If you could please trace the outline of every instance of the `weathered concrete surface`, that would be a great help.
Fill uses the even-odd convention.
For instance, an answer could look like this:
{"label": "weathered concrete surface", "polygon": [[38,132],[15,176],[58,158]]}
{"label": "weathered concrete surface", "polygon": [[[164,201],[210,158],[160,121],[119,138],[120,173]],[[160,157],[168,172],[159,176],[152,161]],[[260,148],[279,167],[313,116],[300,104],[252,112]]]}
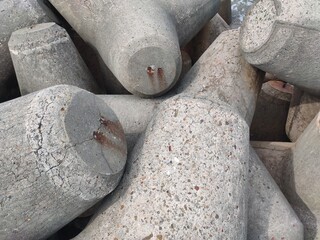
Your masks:
{"label": "weathered concrete surface", "polygon": [[[118,188],[106,202],[101,210],[87,227],[76,239],[148,239],[152,237],[160,239],[182,239],[187,236],[193,239],[203,238],[208,239],[246,239],[246,189],[249,153],[248,144],[248,127],[239,115],[223,104],[201,99],[193,99],[185,97],[176,97],[162,103],[160,109],[148,127],[145,136],[142,136],[129,159],[126,173]],[[225,144],[220,144],[221,138],[225,139]]]}
{"label": "weathered concrete surface", "polygon": [[[246,239],[247,233],[247,193],[249,146],[249,138],[248,125],[244,118],[249,122],[254,110],[254,105],[257,95],[260,77],[256,70],[244,62],[239,53],[238,37],[238,31],[231,31],[221,35],[193,67],[185,77],[178,89],[182,93],[163,102],[148,127],[145,134],[141,137],[130,156],[127,171],[119,187],[106,201],[87,228],[75,239],[152,239],[183,239],[187,236],[193,239]],[[230,96],[231,86],[240,88],[237,96]],[[216,52],[225,53],[216,61]],[[228,83],[226,88],[220,87],[221,82]],[[217,68],[212,67],[214,61],[218,64]],[[222,69],[222,72],[215,74],[216,69]],[[198,71],[200,66],[204,66],[203,71]],[[231,61],[223,61],[224,57]],[[221,138],[226,142],[221,144]],[[232,47],[227,48],[229,42]],[[207,61],[207,65],[200,64]],[[245,106],[241,109],[238,105]],[[219,96],[214,95],[218,92]],[[235,104],[234,99],[238,100]]]}
{"label": "weathered concrete surface", "polygon": [[320,18],[318,13],[320,12],[320,1],[314,1],[296,0],[292,1],[286,0],[282,1],[264,0],[258,0],[248,13],[242,26],[240,42],[245,57],[249,63],[267,72],[273,73],[280,79],[297,86],[306,91],[315,95],[320,95],[320,76],[319,61],[320,46],[318,43],[320,40]]}
{"label": "weathered concrete surface", "polygon": [[299,219],[275,182],[255,152],[253,148],[250,148],[249,186],[248,218],[248,233],[247,240],[278,239],[303,240],[303,226]]}
{"label": "weathered concrete surface", "polygon": [[29,26],[41,22],[46,22],[50,20],[45,13],[36,0],[0,0],[0,56],[0,94],[1,96],[5,90],[6,92],[5,86],[7,81],[9,81],[9,77],[13,74],[13,67],[8,47],[7,45],[10,37],[11,33],[21,28]]}
{"label": "weathered concrete surface", "polygon": [[262,85],[257,102],[256,108],[250,128],[250,139],[256,141],[287,141],[288,139],[285,131],[285,127],[291,98],[291,92],[286,88],[286,84],[280,81],[268,81]]}
{"label": "weathered concrete surface", "polygon": [[107,66],[126,89],[135,94],[146,97],[160,95],[170,89],[178,79],[181,71],[181,64],[180,45],[186,44],[219,10],[220,1],[204,0],[187,0],[172,1],[166,0],[157,1],[151,0],[113,1],[94,0],[80,2],[75,0],[69,1],[49,0],[68,21],[84,40],[96,47]]}
{"label": "weathered concrete surface", "polygon": [[186,46],[186,50],[189,54],[193,62],[195,63],[209,47],[221,33],[231,28],[228,25],[219,14],[216,14],[197,34]]}
{"label": "weathered concrete surface", "polygon": [[95,93],[99,92],[98,87],[83,60],[79,54],[65,29],[54,23],[43,23],[18,30],[12,33],[8,44],[19,85],[21,94],[24,95],[36,91],[44,89],[48,87],[60,84],[66,84],[79,87]]}
{"label": "weathered concrete surface", "polygon": [[98,95],[115,113],[119,120],[123,128],[125,133],[128,146],[128,152],[131,152],[139,137],[146,129],[147,126],[158,109],[159,106],[163,99],[142,99],[136,96],[132,95]]}
{"label": "weathered concrete surface", "polygon": [[239,112],[249,125],[250,125],[254,112],[257,97],[261,86],[264,73],[253,67],[246,62],[241,55],[239,44],[239,30],[230,30],[222,33],[219,36],[214,42],[195,64],[178,86],[176,91],[180,93],[198,98],[202,98],[209,99],[213,101],[221,101],[226,103]]}
{"label": "weathered concrete surface", "polygon": [[295,88],[291,101],[286,124],[286,131],[287,135],[292,142],[295,142],[320,110],[320,98],[315,97],[305,92],[304,92],[297,88]]}
{"label": "weathered concrete surface", "polygon": [[[320,138],[319,135],[319,114],[318,114],[295,143],[273,143],[267,142],[263,143],[255,142],[254,144],[258,154],[263,157],[267,163],[266,166],[272,175],[276,175],[275,179],[300,219],[304,226],[304,239],[311,240],[320,239],[320,223],[319,225],[320,215],[319,207],[320,191],[318,187],[319,171],[319,149],[318,147]],[[279,162],[278,167],[270,168],[270,166],[276,166],[275,162]]]}
{"label": "weathered concrete surface", "polygon": [[290,161],[290,156],[291,150],[294,144],[290,142],[272,142],[264,141],[266,142],[260,141],[251,141],[251,145],[255,150],[260,159],[263,163],[272,177],[280,188],[283,193],[284,187],[283,178],[284,174],[287,169],[286,169],[288,161]]}
{"label": "weathered concrete surface", "polygon": [[285,185],[284,190],[287,197],[291,203],[295,208],[300,209],[297,213],[302,221],[305,225],[306,229],[305,239],[320,239],[319,223],[320,203],[320,190],[319,186],[320,170],[320,161],[319,163],[320,150],[319,146],[320,142],[320,115],[319,112],[296,142],[296,143],[292,150],[292,155],[291,162],[288,162],[286,174],[284,176],[284,181]]}
{"label": "weathered concrete surface", "polygon": [[56,231],[93,205],[116,187],[122,175],[126,160],[126,146],[123,130],[112,110],[101,100],[88,92],[72,86],[59,85],[4,103],[0,105],[0,155],[0,233],[1,239],[43,239]]}

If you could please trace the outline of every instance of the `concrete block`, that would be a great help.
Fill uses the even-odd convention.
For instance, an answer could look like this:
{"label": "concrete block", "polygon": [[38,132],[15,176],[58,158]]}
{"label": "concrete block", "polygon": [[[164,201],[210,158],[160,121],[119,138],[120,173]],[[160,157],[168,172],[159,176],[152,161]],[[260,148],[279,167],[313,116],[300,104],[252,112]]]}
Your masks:
{"label": "concrete block", "polygon": [[101,100],[88,92],[72,86],[59,85],[15,99],[0,105],[0,142],[0,207],[0,235],[2,239],[44,239],[56,231],[96,203],[116,187],[123,173],[126,160],[126,143],[122,127],[112,110]]}
{"label": "concrete block", "polygon": [[79,54],[65,29],[54,23],[43,23],[18,30],[12,33],[11,37],[8,44],[15,70],[21,93],[23,95],[49,87],[60,84],[66,84],[76,86],[89,91],[97,93],[99,89],[83,60]]}
{"label": "concrete block", "polygon": [[[162,103],[159,110],[149,125],[145,134],[140,139],[128,160],[127,170],[121,183],[115,192],[107,199],[99,213],[93,217],[93,221],[74,239],[151,239],[152,237],[160,239],[182,239],[187,236],[192,239],[246,239],[246,221],[247,217],[246,198],[246,189],[249,153],[248,144],[248,126],[240,116],[223,103],[216,103],[203,99],[196,99],[185,97],[175,97]],[[218,144],[223,137],[225,144]]]}
{"label": "concrete block", "polygon": [[286,0],[281,1],[265,0],[258,0],[248,13],[242,26],[240,39],[241,47],[245,57],[249,63],[265,71],[273,74],[280,79],[299,87],[309,93],[320,96],[320,70],[318,67],[320,63],[319,57],[320,47],[318,43],[320,40],[320,20],[318,14],[320,11],[320,1],[314,1],[296,0],[292,1]]}
{"label": "concrete block", "polygon": [[291,101],[286,124],[286,131],[287,135],[292,142],[296,141],[313,119],[320,110],[320,98],[315,97],[295,87]]}
{"label": "concrete block", "polygon": [[93,0],[81,2],[73,0],[71,1],[49,0],[68,21],[83,39],[95,47],[108,67],[125,88],[131,92],[140,96],[148,97],[160,95],[170,89],[178,79],[181,71],[181,62],[180,47],[186,44],[219,10],[220,1],[216,0],[197,1],[193,0],[174,1],[164,0],[159,1],[149,0],[120,1],[106,2],[102,0],[94,1]]}
{"label": "concrete block", "polygon": [[[104,202],[103,206],[86,228],[76,239],[101,239],[106,238],[115,239],[182,239],[186,236],[192,239],[247,239],[247,183],[248,179],[249,139],[248,125],[244,118],[249,121],[257,94],[259,75],[256,70],[244,62],[239,53],[238,37],[238,31],[229,31],[220,36],[188,73],[178,88],[182,93],[161,103],[157,112],[149,124],[145,133],[139,140],[129,157],[126,173],[117,190]],[[246,97],[232,96],[229,92],[231,88],[236,83],[240,91],[236,93],[240,95],[246,93]],[[211,73],[216,69],[222,69],[224,74],[215,75]],[[219,86],[222,82],[230,84],[230,88]],[[216,61],[217,52],[221,53],[220,61]],[[225,58],[232,59],[232,63],[222,60]],[[245,105],[242,109],[236,105]],[[199,67],[203,67],[203,71],[199,71]],[[234,83],[233,76],[238,81]],[[214,96],[219,91],[219,97]],[[224,138],[224,144],[219,143]],[[237,99],[237,103],[232,102]]]}
{"label": "concrete block", "polygon": [[288,139],[285,131],[285,127],[291,98],[291,92],[290,88],[287,88],[285,83],[281,81],[268,81],[262,85],[259,95],[256,108],[250,129],[250,139],[256,141],[287,141]]}
{"label": "concrete block", "polygon": [[[283,161],[281,165],[282,170],[279,178],[280,186],[284,194],[296,212],[299,218],[304,225],[304,239],[320,239],[320,200],[320,190],[318,186],[318,182],[320,169],[319,158],[320,150],[318,146],[320,141],[319,130],[320,113],[319,112],[295,143],[285,143],[288,147],[283,149],[282,154],[275,154],[273,149],[266,145],[280,145],[284,143],[278,143],[274,144],[266,143],[264,145],[265,150],[264,154],[264,158],[267,159],[272,156],[270,159],[276,160],[275,156],[278,156],[278,160]],[[279,153],[282,149],[277,148]]]}
{"label": "concrete block", "polygon": [[216,14],[197,34],[185,47],[191,58],[194,63],[196,62],[209,47],[219,35],[223,32],[227,30],[231,30],[229,26],[219,14]]}
{"label": "concrete block", "polygon": [[280,188],[283,193],[284,189],[283,176],[287,165],[290,160],[290,156],[291,150],[295,143],[287,142],[272,142],[264,141],[266,142],[255,141],[251,141],[251,145],[255,150],[260,159],[263,163],[272,177]]}
{"label": "concrete block", "polygon": [[159,106],[163,99],[143,99],[133,95],[98,95],[115,113],[119,120],[124,130],[126,137],[128,148],[128,152],[131,152],[139,137],[146,129],[153,116],[157,111]]}
{"label": "concrete block", "polygon": [[319,146],[320,142],[320,113],[318,113],[299,138],[292,149],[292,154],[291,161],[286,165],[287,170],[284,176],[284,185],[285,183],[284,191],[287,197],[293,206],[300,209],[297,213],[301,219],[305,225],[306,231],[305,239],[320,239],[320,231],[319,233],[320,225],[320,190],[319,186],[320,170],[320,164],[319,160],[320,150]]}
{"label": "concrete block", "polygon": [[[248,64],[241,55],[239,44],[239,30],[230,30],[222,33],[219,36],[195,64],[178,86],[176,91],[181,94],[200,98],[210,99],[212,101],[221,101],[226,103],[239,112],[249,125],[250,125],[254,113],[256,102],[261,86],[264,74],[264,73]],[[237,89],[237,93],[235,95],[235,89]]]}
{"label": "concrete block", "polygon": [[8,42],[12,32],[21,28],[33,25],[41,22],[45,22],[50,21],[43,9],[39,5],[37,0],[2,0],[0,3],[0,57],[0,96],[6,91],[5,87],[9,78],[13,73],[13,67],[8,47]]}
{"label": "concrete block", "polygon": [[250,148],[249,186],[248,215],[248,233],[247,240],[278,239],[303,240],[303,225],[271,176],[255,152],[254,148]]}

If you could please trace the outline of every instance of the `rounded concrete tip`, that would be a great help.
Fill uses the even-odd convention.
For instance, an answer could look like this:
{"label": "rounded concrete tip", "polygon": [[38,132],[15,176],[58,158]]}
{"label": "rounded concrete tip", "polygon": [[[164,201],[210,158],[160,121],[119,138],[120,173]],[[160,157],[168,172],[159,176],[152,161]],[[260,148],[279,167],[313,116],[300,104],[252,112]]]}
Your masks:
{"label": "rounded concrete tip", "polygon": [[127,69],[122,69],[127,72],[124,76],[124,86],[131,92],[136,95],[143,97],[153,97],[161,95],[170,89],[177,81],[180,75],[182,66],[181,53],[178,44],[159,38],[149,36],[148,39],[139,40],[129,44],[128,52],[126,52],[122,55],[124,60],[123,62]]}
{"label": "rounded concrete tip", "polygon": [[126,163],[127,151],[126,141],[123,129],[118,119],[112,110],[101,99],[86,91],[80,91],[75,95],[74,95],[69,106],[65,109],[60,110],[66,112],[64,121],[67,134],[72,144],[74,144],[76,150],[82,161],[86,163],[89,169],[93,170],[93,172],[98,173],[105,176],[116,175],[122,172]]}
{"label": "rounded concrete tip", "polygon": [[274,24],[276,20],[276,8],[274,0],[260,0],[256,2],[248,13],[244,21],[241,31],[242,32],[240,42],[243,52],[253,52],[259,49],[268,41],[271,36],[273,32]]}
{"label": "rounded concrete tip", "polygon": [[69,37],[65,29],[64,29],[55,23],[50,22],[48,23],[44,23],[38,24],[24,28],[18,30],[12,33],[8,44],[11,51],[27,51],[42,44],[39,43],[48,44],[65,38],[69,38]]}

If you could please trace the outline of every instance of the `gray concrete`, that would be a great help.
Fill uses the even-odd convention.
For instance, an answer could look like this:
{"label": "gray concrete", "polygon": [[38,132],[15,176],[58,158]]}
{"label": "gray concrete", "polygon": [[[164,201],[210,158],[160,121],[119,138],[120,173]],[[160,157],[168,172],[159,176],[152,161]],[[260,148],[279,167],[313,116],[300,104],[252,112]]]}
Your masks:
{"label": "gray concrete", "polygon": [[320,160],[319,162],[320,150],[319,146],[320,144],[320,115],[319,112],[316,116],[298,139],[292,150],[292,157],[290,162],[288,162],[287,169],[284,176],[285,189],[285,193],[292,205],[299,210],[297,213],[305,225],[306,229],[306,234],[305,239],[320,239],[320,214],[320,190],[319,186],[320,172]]}
{"label": "gray concrete", "polygon": [[[214,103],[208,100],[177,97],[162,102],[160,109],[148,127],[145,136],[142,136],[128,160],[127,170],[118,188],[104,204],[103,208],[94,216],[92,221],[87,227],[76,239],[151,239],[152,237],[160,239],[182,239],[186,238],[195,239],[246,239],[246,221],[247,217],[246,198],[246,190],[249,152],[248,151],[248,129],[247,125],[240,116],[223,103]],[[223,137],[225,144],[218,144]]]}
{"label": "gray concrete", "polygon": [[222,33],[219,36],[195,64],[178,86],[176,92],[193,97],[209,99],[213,101],[221,101],[226,103],[239,112],[249,125],[250,125],[254,112],[257,98],[260,90],[264,74],[264,73],[251,66],[245,61],[241,55],[239,44],[239,30],[230,30]]}
{"label": "gray concrete", "polygon": [[315,97],[295,87],[293,96],[291,100],[290,106],[286,123],[286,131],[287,135],[292,142],[296,141],[313,119],[320,110],[320,98]]}
{"label": "gray concrete", "polygon": [[181,64],[180,45],[185,45],[219,10],[220,1],[216,0],[183,0],[175,1],[163,0],[159,1],[151,0],[116,1],[91,0],[81,3],[75,0],[69,1],[49,0],[80,35],[86,41],[95,47],[108,67],[125,88],[134,94],[146,97],[161,95],[172,87],[178,79],[181,71]]}
{"label": "gray concrete", "polygon": [[119,120],[123,128],[125,133],[128,146],[128,152],[131,152],[139,137],[141,133],[145,131],[148,124],[158,109],[159,106],[163,99],[142,99],[136,96],[132,95],[98,95],[115,113]]}
{"label": "gray concrete", "polygon": [[6,91],[5,87],[9,78],[13,73],[13,67],[8,47],[8,43],[11,33],[21,28],[29,26],[41,22],[46,22],[50,20],[45,13],[36,0],[0,0],[0,56],[0,96]]}
{"label": "gray concrete", "polygon": [[280,239],[303,240],[303,226],[301,222],[275,182],[253,149],[254,148],[250,148],[249,186],[248,218],[248,233],[247,240]]}
{"label": "gray concrete", "polygon": [[[304,239],[309,240],[315,240],[320,239],[320,200],[320,192],[318,182],[320,169],[319,158],[320,151],[319,144],[320,139],[319,134],[319,126],[320,114],[317,115],[305,130],[295,143],[256,143],[254,144],[256,149],[259,148],[258,154],[267,162],[266,166],[271,173],[277,176],[275,179],[300,219],[304,226]],[[270,166],[277,166],[271,169]],[[274,164],[278,161],[278,165]]]}
{"label": "gray concrete", "polygon": [[44,23],[18,30],[12,33],[8,44],[15,70],[21,93],[23,95],[49,87],[60,84],[66,84],[76,86],[92,92],[97,93],[99,89],[87,67],[78,52],[65,29],[54,23]]}
{"label": "gray concrete", "polygon": [[117,118],[111,109],[101,100],[88,92],[72,86],[59,85],[15,99],[0,105],[0,199],[0,233],[1,239],[43,239],[56,231],[96,203],[116,187],[122,175],[126,160],[126,144],[123,130]]}
{"label": "gray concrete", "polygon": [[258,141],[251,141],[251,145],[255,150],[260,159],[263,163],[272,177],[280,188],[283,193],[284,187],[283,178],[288,162],[290,159],[291,150],[295,143],[287,142],[278,142]]}
{"label": "gray concrete", "polygon": [[285,128],[290,103],[291,95],[292,97],[290,90],[286,88],[286,83],[279,81],[268,81],[262,85],[262,88],[259,95],[256,108],[250,128],[250,139],[257,141],[287,141],[288,139],[286,135]]}
{"label": "gray concrete", "polygon": [[228,25],[219,14],[216,14],[198,33],[186,46],[186,49],[190,56],[193,62],[195,63],[210,46],[219,35],[223,32],[230,29]]}
{"label": "gray concrete", "polygon": [[[129,157],[127,169],[123,179],[115,192],[107,198],[103,206],[86,228],[76,239],[182,239],[186,238],[195,239],[246,239],[247,233],[247,189],[249,158],[249,139],[248,125],[244,118],[250,120],[257,95],[259,76],[254,68],[244,62],[239,53],[238,36],[238,31],[229,31],[220,36],[188,73],[178,88],[182,93],[161,103],[157,112],[149,124],[145,134],[141,136],[133,151]],[[236,93],[241,96],[246,93],[246,97],[230,96],[230,90],[235,84],[233,76],[237,81],[235,86],[241,90]],[[221,68],[224,74],[207,74]],[[219,86],[222,82],[230,84],[230,88]],[[225,58],[233,59],[232,63],[221,60]],[[220,61],[216,61],[218,51],[220,55]],[[200,66],[204,66],[203,71],[198,71]],[[237,103],[233,103],[233,99],[238,99]],[[220,143],[224,138],[224,144]],[[217,98],[216,92],[220,94]]]}
{"label": "gray concrete", "polygon": [[320,46],[318,43],[320,40],[320,20],[319,16],[320,8],[320,1],[290,0],[279,1],[267,0],[259,0],[249,12],[242,26],[240,42],[245,57],[249,63],[267,72],[273,73],[277,77],[282,80],[297,86],[309,93],[320,96],[320,72],[319,63]]}

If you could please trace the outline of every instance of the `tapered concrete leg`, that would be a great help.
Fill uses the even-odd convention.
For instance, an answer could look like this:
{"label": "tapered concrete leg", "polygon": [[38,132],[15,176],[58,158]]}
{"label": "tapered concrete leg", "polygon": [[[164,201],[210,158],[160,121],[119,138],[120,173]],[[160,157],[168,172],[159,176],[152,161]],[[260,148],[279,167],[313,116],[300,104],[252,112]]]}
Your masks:
{"label": "tapered concrete leg", "polygon": [[280,79],[295,85],[309,93],[320,96],[320,74],[319,63],[320,46],[318,43],[320,40],[320,21],[318,17],[320,10],[320,2],[316,1],[294,0],[292,1],[258,0],[248,13],[242,26],[240,42],[244,55],[248,62],[263,70],[274,74]]}
{"label": "tapered concrete leg", "polygon": [[128,152],[130,152],[136,143],[140,135],[145,131],[147,126],[158,109],[159,105],[164,100],[160,99],[142,99],[133,95],[98,95],[115,113],[118,118],[123,128],[125,133],[128,146]]}
{"label": "tapered concrete leg", "polygon": [[253,147],[260,159],[263,163],[272,177],[280,188],[283,193],[284,191],[284,186],[283,177],[287,169],[287,165],[290,160],[291,154],[291,150],[295,143],[287,142],[268,142],[252,141],[251,146]]}
{"label": "tapered concrete leg", "polygon": [[[248,129],[247,125],[240,116],[222,103],[213,103],[207,100],[179,97],[165,101],[153,120],[149,125],[145,135],[139,141],[130,157],[126,173],[119,187],[104,204],[104,206],[89,225],[76,239],[144,239],[156,238],[161,239],[183,239],[186,235],[192,239],[246,239],[246,221],[247,217],[246,198],[246,190],[249,153],[248,149]],[[225,139],[225,144],[219,144],[221,138]]]}
{"label": "tapered concrete leg", "polygon": [[264,73],[251,66],[245,61],[241,55],[239,44],[239,30],[230,30],[222,33],[219,36],[214,42],[195,64],[178,86],[177,92],[186,95],[193,96],[197,98],[202,98],[209,99],[213,101],[221,101],[226,103],[239,112],[249,125],[250,125],[254,112],[257,98],[260,90]]}
{"label": "tapered concrete leg", "polygon": [[93,205],[116,187],[122,175],[126,159],[126,147],[123,130],[112,110],[101,100],[90,93],[75,87],[64,85],[59,85],[4,103],[0,105],[0,155],[0,235],[2,239],[43,239],[56,231]]}
{"label": "tapered concrete leg", "polygon": [[319,146],[320,142],[320,114],[318,114],[312,121],[299,138],[292,150],[292,161],[288,163],[286,173],[284,177],[285,188],[285,192],[290,202],[295,208],[299,209],[298,213],[305,226],[305,239],[320,239],[319,223],[320,203],[319,172],[320,172],[320,162],[319,160],[320,150]]}
{"label": "tapered concrete leg", "polygon": [[278,239],[303,240],[303,226],[299,219],[275,182],[253,149],[250,147],[249,187],[248,218],[248,240],[267,239]]}
{"label": "tapered concrete leg", "polygon": [[0,54],[0,96],[6,91],[5,85],[9,78],[13,73],[13,67],[8,47],[8,42],[12,32],[21,28],[25,27],[30,26],[37,23],[50,21],[49,20],[45,13],[36,0],[2,0],[0,3]]}
{"label": "tapered concrete leg", "polygon": [[[100,239],[104,238],[133,239],[151,239],[152,237],[160,239],[183,239],[186,235],[192,239],[246,239],[247,235],[247,181],[249,152],[248,125],[244,118],[249,122],[252,116],[259,86],[259,73],[242,59],[239,53],[237,31],[231,31],[221,35],[193,67],[186,76],[178,90],[182,92],[178,97],[174,97],[163,102],[148,127],[145,135],[141,137],[134,149],[129,161],[127,172],[121,184],[111,197],[107,199],[102,208],[89,225],[76,239]],[[216,51],[223,54],[217,62],[219,66],[213,66],[217,56]],[[229,91],[237,86],[240,91],[232,95]],[[204,74],[214,72],[217,68],[223,71],[210,75]],[[225,58],[234,59],[231,63],[221,60]],[[225,139],[224,144],[220,144],[220,139]],[[220,86],[222,81],[227,87]],[[226,46],[230,43],[232,47]],[[217,98],[216,93],[220,94]]]}
{"label": "tapered concrete leg", "polygon": [[23,95],[49,87],[60,84],[65,84],[72,85],[97,93],[98,87],[84,62],[75,47],[66,31],[55,23],[45,23],[21,29],[13,33],[8,43],[10,52],[12,58],[18,81],[21,93]]}
{"label": "tapered concrete leg", "polygon": [[314,97],[307,93],[302,91],[297,88],[295,88],[293,96],[291,101],[286,124],[286,132],[290,140],[293,142],[297,141],[299,137],[307,127],[316,115],[320,110],[320,98]]}
{"label": "tapered concrete leg", "polygon": [[171,1],[164,0],[158,1],[153,0],[113,1],[106,2],[101,0],[96,1],[90,0],[82,4],[75,0],[69,1],[49,0],[69,22],[85,41],[96,47],[107,66],[129,92],[145,97],[161,95],[172,87],[178,79],[181,71],[181,64],[180,45],[186,44],[218,11],[220,1],[203,0]]}
{"label": "tapered concrete leg", "polygon": [[210,46],[221,33],[231,28],[228,25],[224,20],[219,14],[216,14],[199,32],[187,45],[186,47],[188,52],[189,52],[193,62],[195,63]]}

